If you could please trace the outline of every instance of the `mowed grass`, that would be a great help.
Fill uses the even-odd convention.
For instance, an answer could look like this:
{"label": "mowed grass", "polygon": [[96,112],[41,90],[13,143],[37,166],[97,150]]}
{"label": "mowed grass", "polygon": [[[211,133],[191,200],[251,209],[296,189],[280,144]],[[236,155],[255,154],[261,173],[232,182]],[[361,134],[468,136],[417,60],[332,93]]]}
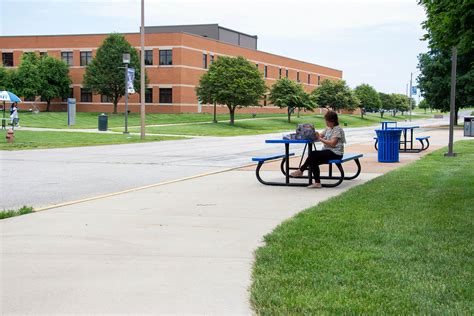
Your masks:
{"label": "mowed grass", "polygon": [[[474,141],[460,141],[454,145],[458,156],[453,158],[443,157],[444,149],[434,152],[414,163],[354,188],[338,196],[300,213],[293,218],[284,222],[265,238],[266,245],[257,250],[251,290],[251,302],[258,315],[381,314],[407,315],[411,314],[472,315],[474,311],[473,293],[474,207]],[[324,194],[325,188],[313,194]]]}
{"label": "mowed grass", "polygon": [[[90,112],[76,112],[76,124],[70,127],[67,124],[67,112],[45,112],[35,113],[23,111],[19,113],[20,121],[20,125],[25,127],[48,128],[62,128],[85,129],[97,129],[98,125],[98,116],[102,113]],[[146,115],[146,125],[170,124],[181,123],[211,122],[213,118],[213,114],[202,113],[184,114],[156,114],[150,113]],[[106,113],[108,117],[108,128],[114,128],[124,127],[124,113],[113,114],[111,113]],[[130,113],[128,117],[128,126],[140,126],[140,113]],[[240,119],[245,118],[251,118],[252,114],[237,114],[236,118]],[[257,114],[257,117],[263,117],[282,116],[281,114]],[[228,114],[219,114],[217,119],[222,120],[228,119]]]}
{"label": "mowed grass", "polygon": [[15,130],[15,137],[13,145],[5,141],[6,131],[1,131],[0,136],[2,139],[0,142],[0,150],[15,150],[38,149],[72,147],[117,144],[124,144],[141,142],[151,142],[176,139],[182,139],[178,137],[148,136],[142,141],[138,135],[108,134],[73,132],[56,132],[48,131],[44,132]]}
{"label": "mowed grass", "polygon": [[[158,134],[187,135],[204,136],[228,136],[251,135],[281,132],[294,131],[298,123],[310,123],[315,124],[316,129],[324,129],[325,125],[323,115],[302,115],[299,119],[296,115],[291,118],[291,123],[288,123],[286,116],[272,117],[261,119],[236,120],[233,126],[226,122],[219,122],[216,124],[210,123],[155,127],[151,126],[146,129],[147,133]],[[358,115],[339,115],[339,120],[342,127],[361,127],[375,125],[382,121],[391,120],[403,121],[407,119],[407,116],[388,117],[380,118],[380,115],[366,115],[363,119]],[[131,128],[130,130],[134,132],[138,132],[140,128]]]}

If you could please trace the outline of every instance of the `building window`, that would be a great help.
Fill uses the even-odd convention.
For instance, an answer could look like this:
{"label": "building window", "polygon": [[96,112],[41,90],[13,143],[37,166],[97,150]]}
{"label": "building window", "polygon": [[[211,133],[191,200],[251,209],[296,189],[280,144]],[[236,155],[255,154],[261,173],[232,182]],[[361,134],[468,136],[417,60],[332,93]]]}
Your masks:
{"label": "building window", "polygon": [[286,78],[290,77],[289,76],[289,72],[287,68],[286,70]]}
{"label": "building window", "polygon": [[311,82],[311,76],[312,75],[308,74],[308,80],[307,81],[309,85]]}
{"label": "building window", "polygon": [[14,66],[13,59],[13,53],[2,53],[2,56],[3,66],[8,67],[12,67]]}
{"label": "building window", "polygon": [[159,53],[159,65],[172,65],[172,50],[160,50]]}
{"label": "building window", "polygon": [[81,102],[92,102],[92,91],[89,89],[85,88],[81,88]]}
{"label": "building window", "polygon": [[267,78],[268,72],[268,66],[265,65],[264,68],[264,77]]}
{"label": "building window", "polygon": [[153,50],[145,50],[145,65],[153,65]]}
{"label": "building window", "polygon": [[317,81],[318,79],[317,84],[320,85],[320,75],[318,75],[318,77]]}
{"label": "building window", "polygon": [[91,62],[92,58],[92,52],[80,52],[80,66],[86,66]]}
{"label": "building window", "polygon": [[101,95],[101,103],[112,103],[112,99],[107,95]]}
{"label": "building window", "polygon": [[297,82],[300,82],[300,74],[301,73],[297,72]]}
{"label": "building window", "polygon": [[40,57],[48,56],[47,52],[40,52],[39,55],[40,53]]}
{"label": "building window", "polygon": [[279,68],[279,79],[283,78],[282,77],[282,70],[283,69]]}
{"label": "building window", "polygon": [[203,61],[202,65],[204,69],[207,69],[208,67],[207,58],[207,54],[204,54],[203,52],[202,59],[202,63]]}
{"label": "building window", "polygon": [[62,61],[63,61],[69,66],[73,66],[73,52],[61,52],[61,57]]}
{"label": "building window", "polygon": [[159,103],[172,103],[172,88],[160,88],[159,91]]}
{"label": "building window", "polygon": [[214,55],[210,55],[210,64],[212,65],[214,62]]}
{"label": "building window", "polygon": [[62,98],[62,102],[67,102],[67,99],[70,98],[74,98],[74,90],[73,88],[69,88],[69,92],[68,96]]}
{"label": "building window", "polygon": [[145,91],[145,103],[153,103],[153,88],[146,88]]}

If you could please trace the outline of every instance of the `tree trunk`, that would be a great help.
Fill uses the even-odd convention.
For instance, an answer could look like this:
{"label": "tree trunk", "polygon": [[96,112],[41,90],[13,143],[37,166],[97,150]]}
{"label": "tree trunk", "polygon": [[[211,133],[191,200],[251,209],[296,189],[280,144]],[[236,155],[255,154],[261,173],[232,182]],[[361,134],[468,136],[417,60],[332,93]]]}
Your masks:
{"label": "tree trunk", "polygon": [[454,125],[457,126],[458,124],[458,116],[459,108],[456,108],[455,111],[455,118]]}
{"label": "tree trunk", "polygon": [[50,110],[50,105],[51,101],[49,98],[47,101],[47,105],[46,112],[49,112]]}
{"label": "tree trunk", "polygon": [[113,103],[114,107],[113,114],[117,114],[118,113],[117,110],[118,105],[117,107],[118,101],[119,100],[115,100]]}
{"label": "tree trunk", "polygon": [[364,116],[364,112],[363,108],[360,108],[361,112],[361,117],[363,120]]}
{"label": "tree trunk", "polygon": [[230,125],[234,125],[234,120],[235,108],[236,107],[228,106],[230,115]]}
{"label": "tree trunk", "polygon": [[380,115],[382,119],[383,118],[384,112],[385,111],[380,111]]}
{"label": "tree trunk", "polygon": [[287,107],[288,121],[288,123],[291,123],[291,108],[289,107]]}

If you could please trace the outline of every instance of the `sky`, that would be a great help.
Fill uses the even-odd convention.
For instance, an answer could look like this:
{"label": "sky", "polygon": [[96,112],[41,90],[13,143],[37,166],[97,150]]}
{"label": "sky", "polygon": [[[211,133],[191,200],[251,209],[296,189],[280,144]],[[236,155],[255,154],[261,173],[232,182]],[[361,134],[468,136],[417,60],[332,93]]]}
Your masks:
{"label": "sky", "polygon": [[[344,79],[353,88],[362,83],[368,83],[380,92],[406,94],[406,86],[409,82],[411,71],[416,75],[418,54],[428,51],[426,42],[420,40],[425,32],[420,25],[426,18],[423,8],[417,5],[418,0],[230,0],[145,0],[145,26],[218,23],[222,26],[253,35],[258,35],[258,49],[268,52],[342,70]],[[0,0],[0,35],[86,34],[91,33],[138,32],[140,23],[140,0]]]}

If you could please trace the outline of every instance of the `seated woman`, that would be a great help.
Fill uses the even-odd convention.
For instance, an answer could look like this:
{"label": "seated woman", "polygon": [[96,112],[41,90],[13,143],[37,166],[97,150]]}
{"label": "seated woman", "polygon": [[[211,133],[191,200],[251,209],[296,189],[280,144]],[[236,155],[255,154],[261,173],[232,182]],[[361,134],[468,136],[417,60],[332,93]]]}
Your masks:
{"label": "seated woman", "polygon": [[308,186],[308,188],[321,188],[319,165],[328,163],[330,160],[341,159],[344,153],[345,135],[343,129],[339,125],[337,113],[333,111],[329,111],[324,115],[327,127],[324,131],[320,133],[316,132],[316,140],[323,142],[323,150],[319,151],[318,150],[311,152],[311,155],[306,160],[304,164],[297,170],[291,173],[291,176],[296,177],[302,176],[304,171],[311,165],[312,170],[315,183]]}

